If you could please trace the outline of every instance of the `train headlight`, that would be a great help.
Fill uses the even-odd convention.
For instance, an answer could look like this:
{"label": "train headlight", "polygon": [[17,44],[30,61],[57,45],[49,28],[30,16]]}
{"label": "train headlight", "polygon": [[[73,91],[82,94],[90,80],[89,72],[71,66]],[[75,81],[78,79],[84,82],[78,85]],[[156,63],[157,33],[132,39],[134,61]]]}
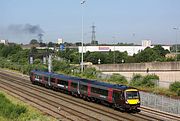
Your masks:
{"label": "train headlight", "polygon": [[128,104],[129,104],[127,100],[125,103]]}

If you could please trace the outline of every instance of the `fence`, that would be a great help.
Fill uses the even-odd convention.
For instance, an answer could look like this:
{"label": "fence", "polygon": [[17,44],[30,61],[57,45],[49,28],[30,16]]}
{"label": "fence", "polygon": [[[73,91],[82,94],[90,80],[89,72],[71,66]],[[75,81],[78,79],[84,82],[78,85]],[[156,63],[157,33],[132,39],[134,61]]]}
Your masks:
{"label": "fence", "polygon": [[[164,96],[151,93],[144,92],[140,92],[141,100],[141,105],[144,106],[159,110],[167,112],[176,114],[180,114],[180,99],[178,100],[179,99],[175,99],[168,97]],[[111,75],[105,74],[102,74],[98,75],[98,76],[104,79],[106,79],[110,78]],[[130,80],[129,78],[128,80]]]}
{"label": "fence", "polygon": [[180,100],[176,99],[173,99],[169,97],[161,96],[163,95],[158,95],[150,93],[144,92],[140,92],[141,100],[141,105],[148,107],[149,107],[163,111],[176,114],[180,114]]}

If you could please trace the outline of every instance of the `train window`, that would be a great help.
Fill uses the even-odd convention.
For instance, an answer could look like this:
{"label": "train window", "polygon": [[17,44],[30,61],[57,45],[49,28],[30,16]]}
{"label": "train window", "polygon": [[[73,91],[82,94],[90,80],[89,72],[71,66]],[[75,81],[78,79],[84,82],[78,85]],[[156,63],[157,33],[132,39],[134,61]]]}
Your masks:
{"label": "train window", "polygon": [[99,93],[102,95],[108,96],[108,91],[103,89],[99,89]]}
{"label": "train window", "polygon": [[40,75],[39,74],[39,79],[42,80],[42,76]]}
{"label": "train window", "polygon": [[86,85],[82,85],[80,86],[81,90],[87,91],[87,86]]}
{"label": "train window", "polygon": [[58,84],[59,84],[63,85],[68,86],[68,82],[63,80],[58,79]]}
{"label": "train window", "polygon": [[116,99],[118,99],[122,97],[122,91],[114,91],[113,93],[113,97]]}
{"label": "train window", "polygon": [[106,90],[93,87],[91,87],[91,92],[94,93],[95,93],[103,95],[108,96],[108,91]]}
{"label": "train window", "polygon": [[55,78],[51,78],[51,83],[55,83],[56,78],[55,80]]}
{"label": "train window", "polygon": [[47,81],[48,81],[48,77],[44,76],[44,80]]}
{"label": "train window", "polygon": [[126,94],[126,98],[128,99],[139,98],[139,95],[137,91],[127,91]]}
{"label": "train window", "polygon": [[71,86],[71,87],[76,88],[77,88],[77,83],[73,83],[72,81]]}
{"label": "train window", "polygon": [[91,87],[91,92],[93,93],[97,93],[98,92],[98,88]]}
{"label": "train window", "polygon": [[35,78],[39,79],[39,74],[38,76],[36,73]]}

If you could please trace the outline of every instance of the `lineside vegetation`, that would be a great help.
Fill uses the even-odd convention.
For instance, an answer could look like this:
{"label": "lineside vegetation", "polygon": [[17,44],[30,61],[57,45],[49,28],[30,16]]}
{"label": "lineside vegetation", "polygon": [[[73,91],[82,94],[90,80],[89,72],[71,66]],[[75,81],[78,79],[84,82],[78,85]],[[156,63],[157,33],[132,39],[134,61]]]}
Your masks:
{"label": "lineside vegetation", "polygon": [[46,116],[40,113],[40,111],[25,104],[21,101],[17,100],[16,98],[12,97],[7,94],[3,92],[0,92],[0,120],[3,121],[55,121],[55,119],[51,117]]}
{"label": "lineside vegetation", "polygon": [[[57,73],[61,73],[80,77],[85,78],[93,79],[97,80],[104,81],[104,80],[111,83],[124,84],[136,87],[140,89],[152,92],[161,93],[159,94],[163,93],[168,96],[179,96],[180,94],[180,82],[176,82],[172,84],[171,83],[170,89],[159,88],[157,84],[159,84],[157,82],[160,78],[156,75],[149,75],[145,76],[139,75],[134,75],[130,81],[130,82],[126,81],[128,80],[123,76],[119,74],[114,74],[110,77],[104,78],[100,77],[101,73],[94,68],[85,68],[84,72],[80,74],[80,68],[74,63],[80,63],[80,58],[79,53],[75,50],[66,49],[66,50],[58,52],[54,52],[55,56],[61,58],[60,62],[57,58],[53,58],[53,68],[52,70]],[[10,45],[6,45],[0,44],[0,68],[7,68],[12,70],[16,70],[24,74],[28,75],[31,70],[36,69],[47,71],[47,64],[42,64],[42,57],[37,53],[44,51],[42,50],[38,50],[34,47],[30,50],[24,50],[18,45],[14,44]],[[123,63],[119,60],[123,60],[122,59],[127,63],[140,61],[140,62],[163,61],[174,61],[173,59],[169,59],[171,60],[165,58],[165,54],[170,53],[166,50],[165,50],[160,46],[158,45],[153,48],[147,48],[143,51],[130,57],[130,56],[127,55],[127,52],[121,53],[123,52],[111,52],[111,51],[107,53],[91,53],[89,52],[85,53],[84,57],[86,61],[91,60],[92,64],[97,64],[97,60],[101,58],[101,63],[113,63],[114,59],[113,58],[115,53],[115,57],[116,63]],[[36,59],[35,57],[34,64],[29,64],[29,55],[30,51],[35,53]],[[145,56],[145,55],[149,55],[150,56],[146,57]]]}

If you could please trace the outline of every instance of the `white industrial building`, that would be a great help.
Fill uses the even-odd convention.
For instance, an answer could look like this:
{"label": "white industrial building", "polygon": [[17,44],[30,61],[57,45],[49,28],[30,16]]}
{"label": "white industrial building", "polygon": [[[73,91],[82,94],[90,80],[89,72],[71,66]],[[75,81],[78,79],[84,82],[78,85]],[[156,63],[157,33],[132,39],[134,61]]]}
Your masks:
{"label": "white industrial building", "polygon": [[[127,51],[128,55],[132,56],[133,54],[137,54],[139,52],[143,50],[147,47],[153,48],[155,46],[151,46],[151,41],[149,40],[144,40],[143,39],[142,44],[141,46],[83,46],[83,53],[86,53],[87,51],[92,52],[103,52],[114,51],[118,51],[123,52]],[[169,50],[170,52],[170,46],[162,46],[163,48]],[[80,46],[78,48],[80,54],[82,51],[82,46]]]}
{"label": "white industrial building", "polygon": [[0,44],[4,44],[7,45],[8,44],[8,40],[0,40]]}

